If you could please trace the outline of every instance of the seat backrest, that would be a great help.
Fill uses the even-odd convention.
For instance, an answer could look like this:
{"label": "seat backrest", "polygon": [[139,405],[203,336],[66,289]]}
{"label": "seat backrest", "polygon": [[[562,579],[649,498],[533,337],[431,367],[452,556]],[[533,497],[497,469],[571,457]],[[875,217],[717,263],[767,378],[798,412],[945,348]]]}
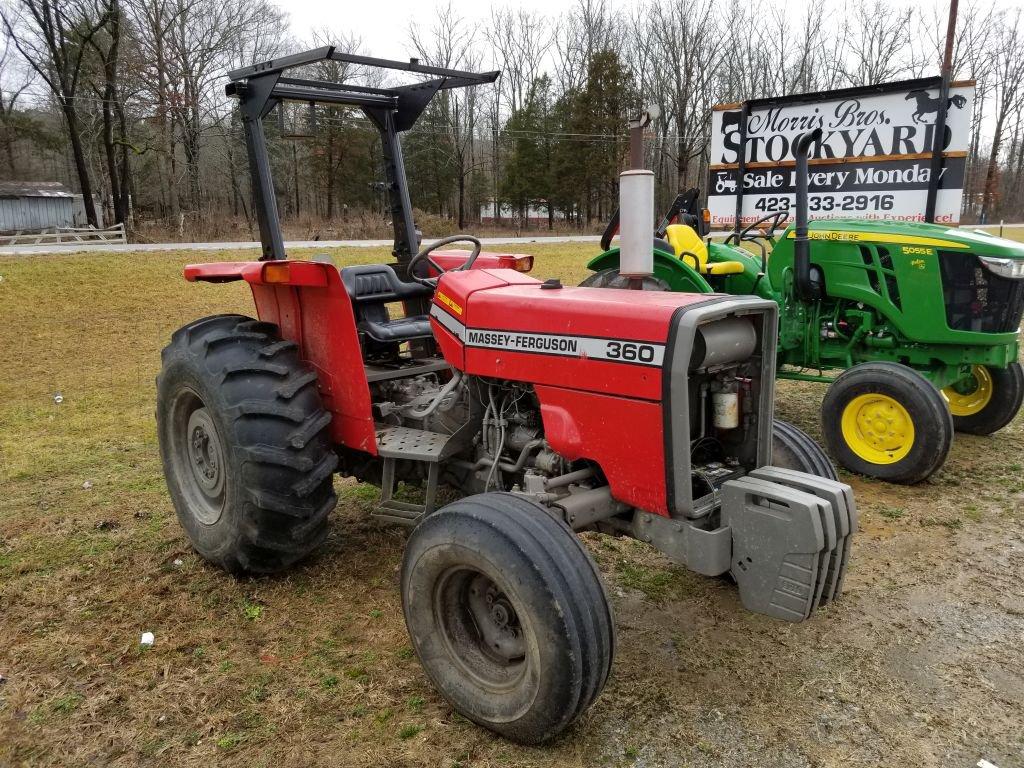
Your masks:
{"label": "seat backrest", "polygon": [[695,265],[698,272],[702,273],[706,272],[708,259],[708,248],[697,232],[691,227],[684,224],[671,224],[666,229],[666,237],[673,249],[676,256],[681,258],[684,253],[691,253],[695,255],[698,263]]}
{"label": "seat backrest", "polygon": [[342,281],[353,302],[357,304],[366,303],[381,304],[412,299],[430,297],[433,292],[430,287],[413,282],[407,283],[400,280],[392,267],[386,264],[346,267],[340,270]]}

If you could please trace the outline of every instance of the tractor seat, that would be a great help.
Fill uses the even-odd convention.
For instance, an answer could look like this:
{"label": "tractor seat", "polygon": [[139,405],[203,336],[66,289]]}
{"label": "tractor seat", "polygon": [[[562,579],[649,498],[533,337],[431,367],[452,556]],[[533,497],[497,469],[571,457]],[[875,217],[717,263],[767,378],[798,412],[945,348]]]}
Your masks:
{"label": "tractor seat", "polygon": [[424,298],[429,299],[434,293],[429,286],[401,281],[391,266],[383,264],[347,267],[340,270],[341,279],[352,301],[358,330],[376,341],[383,343],[399,343],[433,336],[428,315],[419,315],[395,319],[390,318],[386,305],[391,303]]}
{"label": "tractor seat", "polygon": [[681,224],[673,224],[666,227],[666,236],[676,256],[682,259],[695,268],[701,275],[725,275],[743,273],[744,265],[738,261],[709,262],[709,254],[708,247],[692,227]]}

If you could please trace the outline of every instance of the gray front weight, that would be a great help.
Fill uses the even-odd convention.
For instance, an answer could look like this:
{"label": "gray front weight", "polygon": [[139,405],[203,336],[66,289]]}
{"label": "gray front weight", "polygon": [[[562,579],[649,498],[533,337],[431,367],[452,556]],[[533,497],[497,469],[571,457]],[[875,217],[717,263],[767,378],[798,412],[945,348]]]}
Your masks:
{"label": "gray front weight", "polygon": [[[731,528],[732,540],[731,572],[739,587],[741,601],[748,610],[799,623],[809,616],[822,592],[819,583],[822,557],[827,557],[824,518],[833,516],[829,503],[815,495],[780,484],[748,476],[722,484],[721,525]],[[834,528],[832,546],[836,545]]]}
{"label": "gray front weight", "polygon": [[852,490],[849,485],[790,469],[767,466],[753,470],[749,476],[792,487],[812,494],[829,502],[833,512],[837,541],[826,559],[827,571],[818,605],[823,605],[840,596],[850,554],[852,534],[857,530],[858,518]]}

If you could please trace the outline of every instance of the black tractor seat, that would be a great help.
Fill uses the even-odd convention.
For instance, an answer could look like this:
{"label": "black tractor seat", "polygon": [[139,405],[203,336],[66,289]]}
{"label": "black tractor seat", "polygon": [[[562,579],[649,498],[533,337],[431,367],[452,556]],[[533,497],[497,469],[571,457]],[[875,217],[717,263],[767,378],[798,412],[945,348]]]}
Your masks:
{"label": "black tractor seat", "polygon": [[417,283],[401,281],[391,266],[381,264],[347,267],[340,270],[342,281],[353,303],[358,330],[378,342],[388,344],[432,337],[428,315],[419,315],[396,319],[390,319],[386,305],[391,303],[432,297],[433,291],[430,287]]}

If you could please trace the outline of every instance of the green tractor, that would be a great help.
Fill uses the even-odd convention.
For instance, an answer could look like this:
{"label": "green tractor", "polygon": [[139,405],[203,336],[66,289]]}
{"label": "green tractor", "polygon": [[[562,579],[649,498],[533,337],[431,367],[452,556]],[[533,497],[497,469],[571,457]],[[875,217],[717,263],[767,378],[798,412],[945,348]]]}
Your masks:
{"label": "green tractor", "polygon": [[927,478],[944,463],[956,431],[987,436],[1012,421],[1024,400],[1024,370],[1018,360],[1018,334],[1024,309],[1024,245],[981,232],[930,224],[833,219],[808,222],[807,155],[814,136],[808,133],[797,147],[796,223],[775,237],[789,212],[773,212],[717,244],[708,237],[696,189],[680,195],[654,234],[655,273],[639,280],[619,275],[619,249],[610,247],[617,216],[602,237],[602,253],[587,264],[594,272],[582,285],[608,287],[642,283],[644,289],[755,295],[776,301],[779,306],[778,377],[829,384],[822,406],[823,436],[832,455],[848,470],[893,482],[911,484]]}

